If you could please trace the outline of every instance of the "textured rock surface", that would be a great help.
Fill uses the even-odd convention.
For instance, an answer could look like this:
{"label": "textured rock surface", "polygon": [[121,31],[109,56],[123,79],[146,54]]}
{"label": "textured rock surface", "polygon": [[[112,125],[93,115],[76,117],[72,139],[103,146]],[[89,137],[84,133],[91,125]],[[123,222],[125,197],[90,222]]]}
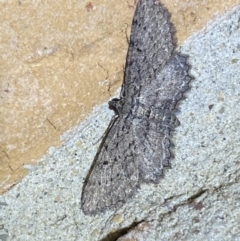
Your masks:
{"label": "textured rock surface", "polygon": [[4,240],[25,240],[100,240],[107,237],[119,237],[119,230],[130,226],[135,222],[145,220],[146,228],[141,228],[137,231],[140,238],[141,229],[146,240],[240,240],[240,229],[239,225],[240,211],[239,203],[240,161],[239,137],[240,103],[240,47],[239,43],[240,33],[240,8],[236,8],[222,17],[217,18],[207,28],[191,37],[183,46],[181,50],[190,56],[189,60],[192,66],[192,74],[196,78],[192,82],[192,87],[179,107],[178,117],[181,123],[174,136],[175,150],[175,157],[172,161],[172,169],[168,170],[159,185],[143,185],[136,196],[128,202],[120,209],[94,217],[84,216],[80,208],[80,197],[83,181],[95,155],[100,139],[113,113],[109,111],[106,104],[96,108],[94,113],[75,131],[75,136],[70,137],[66,134],[61,138],[69,140],[62,148],[51,148],[48,153],[37,166],[31,167],[28,175],[17,185],[7,193],[0,197],[0,214],[1,224],[0,237]]}
{"label": "textured rock surface", "polygon": [[[129,35],[135,0],[120,1],[116,4],[115,0],[75,1],[60,0],[56,2],[38,1],[11,1],[1,1],[0,30],[1,43],[0,47],[1,83],[1,115],[0,124],[1,128],[0,135],[0,193],[5,192],[25,176],[27,171],[23,164],[35,163],[52,146],[58,146],[65,142],[60,136],[70,129],[74,129],[92,111],[92,107],[104,102],[112,95],[121,84],[128,43],[125,33]],[[177,30],[177,35],[180,44],[195,31],[200,29],[215,15],[222,13],[238,2],[238,0],[218,1],[189,1],[167,0],[163,2],[172,14],[172,20]]]}

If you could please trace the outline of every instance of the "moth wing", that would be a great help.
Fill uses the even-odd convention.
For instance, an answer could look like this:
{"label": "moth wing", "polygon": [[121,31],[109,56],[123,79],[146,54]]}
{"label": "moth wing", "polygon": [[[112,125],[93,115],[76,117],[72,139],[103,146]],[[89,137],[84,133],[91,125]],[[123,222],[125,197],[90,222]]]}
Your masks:
{"label": "moth wing", "polygon": [[122,206],[126,199],[132,195],[139,185],[139,175],[137,158],[134,153],[136,148],[133,135],[130,121],[118,118],[111,127],[105,138],[104,138],[93,163],[92,169],[87,177],[83,188],[81,201],[82,209],[85,214],[95,214],[103,211],[107,209],[116,208]]}
{"label": "moth wing", "polygon": [[175,109],[175,107],[179,101],[183,96],[184,92],[189,88],[189,83],[192,79],[188,73],[189,69],[189,65],[187,63],[187,57],[184,56],[178,53],[176,53],[171,59],[169,63],[157,74],[156,78],[150,86],[143,86],[141,90],[140,99],[139,101],[147,107],[153,106],[156,108],[160,108],[171,111]]}
{"label": "moth wing", "polygon": [[156,72],[161,70],[169,60],[174,50],[175,44],[173,37],[173,25],[169,22],[170,15],[163,5],[157,0],[148,0],[146,1],[139,1],[136,8],[134,17],[133,19],[131,33],[129,47],[127,56],[124,80],[121,97],[130,96],[133,98],[138,96],[141,86],[148,86],[152,80],[156,79]]}
{"label": "moth wing", "polygon": [[150,182],[157,183],[163,174],[163,168],[168,167],[171,156],[170,148],[171,144],[170,137],[170,131],[174,129],[178,125],[178,121],[173,112],[174,109],[179,100],[183,97],[183,93],[188,89],[191,78],[188,74],[189,67],[187,63],[186,57],[176,53],[171,60],[158,75],[156,81],[153,81],[152,86],[147,87],[143,86],[141,90],[141,94],[139,100],[140,104],[138,108],[135,112],[137,118],[134,119],[133,123],[136,142],[137,147],[141,154],[139,166],[141,179],[145,182]]}
{"label": "moth wing", "polygon": [[153,118],[151,119],[143,118],[141,119],[135,119],[133,122],[135,136],[137,149],[139,152],[139,174],[140,178],[143,182],[150,183],[158,183],[160,178],[163,176],[163,169],[170,166],[169,161],[171,156],[170,149],[171,144],[168,133],[164,133],[164,128],[162,128],[161,123],[158,119]]}

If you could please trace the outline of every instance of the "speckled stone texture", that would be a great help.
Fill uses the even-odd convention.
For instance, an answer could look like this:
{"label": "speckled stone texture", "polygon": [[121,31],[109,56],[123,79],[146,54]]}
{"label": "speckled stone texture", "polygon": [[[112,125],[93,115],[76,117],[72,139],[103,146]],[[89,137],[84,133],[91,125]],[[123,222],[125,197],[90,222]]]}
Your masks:
{"label": "speckled stone texture", "polygon": [[[1,116],[0,121],[0,194],[6,192],[19,182],[28,172],[23,164],[36,164],[39,159],[43,157],[51,146],[58,147],[65,143],[65,139],[59,139],[63,133],[78,126],[92,112],[92,108],[107,101],[121,85],[122,81],[132,18],[137,0],[120,1],[110,0],[70,0],[47,1],[41,0],[36,1],[26,0],[1,0],[0,5],[1,10],[0,19],[0,64],[1,68],[0,83]],[[222,14],[235,5],[239,4],[239,0],[181,0],[161,0],[172,15],[171,20],[175,26],[179,45],[195,32],[203,28],[210,19]]]}
{"label": "speckled stone texture", "polygon": [[[30,172],[22,181],[6,194],[0,197],[0,214],[1,224],[0,239],[5,240],[17,241],[40,240],[77,240],[92,241],[104,239],[111,233],[118,235],[117,231],[130,226],[135,222],[145,221],[145,227],[137,227],[137,240],[156,240],[160,241],[183,240],[240,241],[240,204],[239,200],[240,192],[239,186],[240,178],[240,148],[239,126],[240,118],[240,47],[239,43],[240,35],[240,8],[238,7],[223,16],[217,18],[202,31],[197,33],[185,42],[181,49],[182,52],[189,55],[189,61],[192,66],[191,74],[195,77],[191,84],[191,89],[179,106],[178,117],[181,123],[174,135],[175,150],[175,158],[171,161],[172,169],[168,170],[159,185],[143,185],[135,197],[125,204],[121,209],[109,212],[93,217],[84,215],[80,208],[80,199],[82,184],[92,162],[102,135],[113,113],[109,111],[106,104],[99,107],[93,113],[78,129],[73,136],[69,132],[63,136],[68,142],[61,148],[51,148],[46,156],[34,167],[29,166]],[[129,240],[124,237],[120,240]]]}

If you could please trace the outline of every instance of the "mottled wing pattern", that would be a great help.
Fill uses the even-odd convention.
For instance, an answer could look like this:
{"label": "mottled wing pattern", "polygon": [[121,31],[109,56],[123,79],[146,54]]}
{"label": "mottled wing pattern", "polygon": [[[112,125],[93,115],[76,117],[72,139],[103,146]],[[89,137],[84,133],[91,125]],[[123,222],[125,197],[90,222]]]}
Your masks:
{"label": "mottled wing pattern", "polygon": [[186,56],[184,56],[178,53],[174,53],[170,60],[164,67],[161,71],[157,70],[156,73],[156,79],[152,79],[150,85],[145,85],[141,87],[139,98],[139,102],[145,106],[150,107],[154,106],[155,108],[159,107],[166,110],[173,111],[175,107],[178,102],[183,96],[184,92],[189,88],[189,82],[191,81],[191,77],[188,75],[189,65],[187,64],[187,60]]}
{"label": "mottled wing pattern", "polygon": [[132,131],[131,124],[128,119],[122,119],[118,118],[108,132],[101,145],[93,163],[92,170],[90,171],[83,188],[81,204],[83,212],[86,214],[95,214],[104,210],[119,207],[126,201],[127,197],[131,196],[138,186],[139,182],[138,164],[137,157],[134,153],[136,151]]}
{"label": "mottled wing pattern", "polygon": [[169,160],[171,155],[170,152],[170,140],[167,134],[164,133],[161,129],[161,122],[159,122],[159,119],[154,118],[149,120],[149,118],[135,118],[133,121],[135,139],[138,152],[139,173],[140,181],[148,183],[158,183],[160,178],[163,176],[163,168],[169,167]]}
{"label": "mottled wing pattern", "polygon": [[188,66],[186,62],[186,57],[174,52],[175,44],[173,36],[173,27],[170,22],[168,12],[158,0],[139,0],[133,20],[128,53],[126,63],[124,81],[120,97],[120,100],[114,99],[110,102],[110,106],[116,111],[117,115],[115,120],[111,123],[107,132],[101,144],[90,171],[83,187],[81,204],[84,214],[96,214],[105,210],[119,207],[125,202],[128,197],[132,196],[139,186],[141,182],[147,182],[158,183],[159,179],[163,174],[163,168],[169,166],[169,161],[171,154],[169,149],[171,144],[169,136],[171,131],[178,125],[178,121],[174,114],[174,109],[177,103],[182,97],[183,93],[187,90],[190,79],[188,75]]}
{"label": "mottled wing pattern", "polygon": [[186,62],[186,57],[180,55],[177,52],[157,75],[157,79],[153,80],[150,86],[142,86],[137,106],[134,113],[136,117],[133,122],[133,129],[137,147],[140,153],[139,163],[140,177],[142,181],[147,182],[157,183],[163,175],[163,168],[170,166],[169,161],[171,157],[170,146],[171,146],[170,133],[179,123],[173,111],[179,100],[183,97],[183,93],[188,89],[191,78],[188,74],[188,69],[189,67]]}
{"label": "mottled wing pattern", "polygon": [[133,20],[129,46],[125,70],[125,76],[122,90],[121,97],[127,97],[126,102],[127,109],[129,104],[133,104],[133,98],[139,96],[141,87],[150,84],[151,80],[156,79],[156,70],[160,71],[170,59],[175,47],[175,42],[173,36],[173,26],[170,22],[170,16],[168,12],[158,0],[140,0],[138,3]]}

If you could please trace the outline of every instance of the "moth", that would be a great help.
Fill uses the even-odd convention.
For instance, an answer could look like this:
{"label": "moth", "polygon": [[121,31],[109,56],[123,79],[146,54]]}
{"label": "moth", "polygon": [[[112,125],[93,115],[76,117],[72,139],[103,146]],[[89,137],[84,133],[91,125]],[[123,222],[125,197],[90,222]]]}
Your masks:
{"label": "moth", "polygon": [[172,130],[180,124],[175,115],[175,108],[178,102],[182,99],[184,92],[188,89],[191,78],[188,73],[189,67],[187,63],[187,57],[182,55],[175,50],[176,44],[173,25],[170,21],[170,15],[164,6],[158,0],[139,0],[135,12],[132,24],[131,34],[126,62],[124,80],[119,99],[115,98],[109,102],[109,107],[114,110],[116,115],[111,122],[107,131],[101,143],[83,187],[81,201],[81,205],[82,209],[85,214],[97,214],[109,209],[116,209],[120,207],[125,203],[127,199],[133,196],[142,183],[159,183],[160,178],[163,177],[163,170],[170,165],[169,161],[171,156],[170,147],[171,147],[170,134]]}

